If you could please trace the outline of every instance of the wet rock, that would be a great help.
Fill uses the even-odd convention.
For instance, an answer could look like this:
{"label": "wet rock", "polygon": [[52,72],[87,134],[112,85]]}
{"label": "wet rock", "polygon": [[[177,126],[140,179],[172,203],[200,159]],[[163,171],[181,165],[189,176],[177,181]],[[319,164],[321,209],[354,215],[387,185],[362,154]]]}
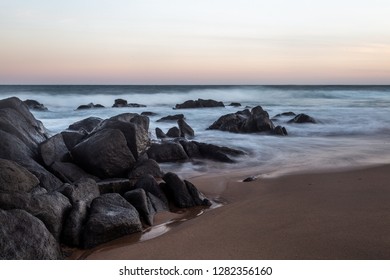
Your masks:
{"label": "wet rock", "polygon": [[178,142],[181,144],[189,158],[202,158],[199,148],[197,144],[198,142],[193,141],[181,140]]}
{"label": "wet rock", "polygon": [[297,116],[287,122],[290,123],[317,123],[317,121],[315,119],[308,115],[304,114],[298,114]]}
{"label": "wet rock", "polygon": [[23,167],[16,163],[10,160],[0,159],[0,192],[29,192],[35,187],[39,185],[39,179]]}
{"label": "wet rock", "polygon": [[127,100],[121,99],[116,99],[115,102],[112,107],[116,108],[127,107],[133,107],[137,108],[142,107],[146,107],[146,105],[144,105],[136,103],[128,103]]}
{"label": "wet rock", "polygon": [[150,175],[156,178],[161,178],[164,174],[161,170],[159,165],[155,160],[151,159],[148,159],[137,162],[133,169],[129,172],[128,177],[129,178],[138,178],[142,177],[146,175]]}
{"label": "wet rock", "polygon": [[55,239],[40,220],[23,210],[19,210],[6,211],[0,210],[0,237],[0,259],[5,260],[33,260],[37,259],[46,260],[51,260],[62,259],[63,257],[58,244]]}
{"label": "wet rock", "polygon": [[187,137],[185,136],[194,137],[195,135],[194,130],[183,120],[185,119],[179,119],[177,122],[179,127],[180,133],[180,137]]}
{"label": "wet rock", "polygon": [[76,201],[73,206],[64,224],[62,234],[62,240],[65,244],[69,246],[73,246],[77,247],[81,245],[81,241],[83,225],[87,218],[87,206],[85,201]]}
{"label": "wet rock", "polygon": [[69,151],[67,147],[64,142],[62,134],[56,134],[56,135],[52,137],[41,143],[40,142],[39,148],[39,152],[41,156],[43,162],[47,167],[58,161],[59,162],[66,160],[69,156]]}
{"label": "wet rock", "polygon": [[151,145],[147,152],[148,157],[160,163],[163,162],[175,162],[179,161],[188,160],[189,159],[186,153],[181,145],[177,143],[171,142],[168,142],[160,144],[155,143]]}
{"label": "wet rock", "polygon": [[146,193],[150,193],[159,199],[166,205],[165,209],[167,209],[168,202],[167,198],[157,182],[151,175],[146,175],[139,179],[138,179],[133,188],[134,189],[143,189]]}
{"label": "wet rock", "polygon": [[104,129],[95,133],[90,137],[85,140],[74,147],[71,152],[75,162],[88,172],[94,175],[102,178],[119,177],[126,174],[130,170],[134,164],[135,160],[127,145],[127,142],[125,137],[121,131],[117,129]]}
{"label": "wet rock", "polygon": [[143,116],[157,116],[158,114],[153,112],[147,111],[143,112],[140,114]]}
{"label": "wet rock", "polygon": [[89,133],[93,131],[103,120],[103,119],[96,117],[88,117],[88,118],[78,121],[70,125],[69,124],[68,130],[79,131],[85,131]]}
{"label": "wet rock", "polygon": [[105,194],[95,199],[91,204],[90,213],[85,225],[83,235],[83,244],[85,248],[90,248],[95,246],[132,233],[139,232],[142,230],[142,225],[137,210],[121,196],[115,193],[110,194]]}
{"label": "wet rock", "polygon": [[123,194],[133,188],[135,183],[133,180],[117,178],[118,179],[108,179],[100,181],[97,183],[101,194],[110,193],[116,193]]}
{"label": "wet rock", "polygon": [[68,162],[54,162],[50,167],[51,172],[61,180],[66,183],[72,183],[82,178],[90,178],[96,180],[100,179],[99,178],[86,172],[78,166],[72,163]]}
{"label": "wet rock", "polygon": [[281,126],[276,126],[273,131],[273,132],[275,135],[286,136],[288,135],[286,128]]}
{"label": "wet rock", "polygon": [[155,130],[156,132],[156,137],[159,139],[163,139],[168,137],[161,129],[157,127]]}
{"label": "wet rock", "polygon": [[95,109],[106,108],[103,105],[99,104],[90,103],[85,105],[81,105],[75,110],[80,110]]}
{"label": "wet rock", "polygon": [[72,184],[65,184],[61,190],[62,194],[66,196],[72,204],[74,204],[78,201],[84,201],[88,206],[92,201],[92,200],[100,196],[100,192],[99,187],[95,181],[95,180],[87,178],[83,178]]}
{"label": "wet rock", "polygon": [[238,107],[242,106],[241,103],[235,102],[233,102],[229,104],[229,106]]}
{"label": "wet rock", "polygon": [[124,193],[124,197],[129,203],[135,207],[140,215],[141,218],[147,225],[152,226],[153,224],[154,216],[156,212],[149,198],[144,190],[140,188]]}
{"label": "wet rock", "polygon": [[193,141],[198,147],[200,155],[204,158],[212,159],[213,160],[222,162],[231,163],[236,162],[227,155],[236,156],[240,156],[246,154],[243,151],[226,147],[203,143]]}
{"label": "wet rock", "polygon": [[175,138],[180,137],[181,133],[179,128],[175,127],[173,127],[169,129],[166,135],[171,138]]}
{"label": "wet rock", "polygon": [[284,112],[276,115],[272,118],[287,117],[296,116],[296,115],[295,113],[290,111],[291,112]]}
{"label": "wet rock", "polygon": [[30,110],[43,111],[48,111],[48,109],[42,104],[35,100],[32,100],[28,99],[22,102],[27,105]]}
{"label": "wet rock", "polygon": [[176,104],[175,108],[178,109],[198,108],[219,107],[225,107],[223,103],[223,102],[216,101],[211,99],[206,100],[202,99],[197,99],[199,100],[188,100],[181,104]]}
{"label": "wet rock", "polygon": [[251,182],[256,180],[258,178],[255,176],[251,176],[246,178],[242,181],[245,182]]}
{"label": "wet rock", "polygon": [[184,114],[176,114],[174,115],[170,115],[163,117],[158,120],[157,121],[157,122],[170,121],[176,121],[182,119],[184,119]]}
{"label": "wet rock", "polygon": [[63,140],[65,144],[68,149],[69,150],[73,149],[76,145],[84,140],[88,134],[88,132],[83,130],[81,131],[73,131],[67,130],[61,132],[63,139]]}

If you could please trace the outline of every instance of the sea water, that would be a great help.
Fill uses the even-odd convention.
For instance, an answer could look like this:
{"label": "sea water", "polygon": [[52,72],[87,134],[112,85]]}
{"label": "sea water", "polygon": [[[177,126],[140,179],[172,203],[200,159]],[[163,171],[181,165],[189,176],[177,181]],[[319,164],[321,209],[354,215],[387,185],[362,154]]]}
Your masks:
{"label": "sea water", "polygon": [[[259,174],[271,173],[275,174],[322,169],[334,169],[390,163],[390,86],[68,86],[0,86],[0,99],[17,95],[21,100],[33,99],[45,105],[49,110],[44,112],[32,111],[36,118],[42,121],[52,135],[66,129],[72,123],[91,116],[106,118],[126,112],[140,113],[148,110],[158,115],[150,117],[150,136],[156,141],[155,128],[159,127],[165,132],[177,123],[171,122],[155,122],[161,117],[174,114],[184,114],[187,122],[196,132],[193,140],[245,150],[246,155],[236,158],[237,163],[227,164],[212,162],[201,163],[197,162],[170,164],[162,164],[165,171],[172,170],[181,173],[198,174],[236,169],[256,169]],[[259,134],[239,134],[206,129],[220,116],[258,105],[262,106],[272,117],[277,114],[291,111],[297,114],[302,113],[308,114],[317,120],[318,124],[292,124],[286,123],[292,117],[284,117],[274,120],[275,125],[285,126],[289,135],[284,137]],[[199,98],[223,101],[227,107],[193,109],[173,109],[177,103]],[[145,104],[146,108],[111,108],[117,98],[125,99],[130,103]],[[79,105],[91,103],[105,105],[105,109],[75,110]],[[242,103],[240,107],[227,106],[232,102]]]}

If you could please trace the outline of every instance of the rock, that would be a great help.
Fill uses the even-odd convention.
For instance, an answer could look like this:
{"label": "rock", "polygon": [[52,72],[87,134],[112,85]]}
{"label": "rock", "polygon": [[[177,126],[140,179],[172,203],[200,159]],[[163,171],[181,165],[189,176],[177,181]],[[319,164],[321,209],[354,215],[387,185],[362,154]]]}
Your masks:
{"label": "rock", "polygon": [[156,137],[159,139],[163,139],[168,137],[160,128],[156,127],[155,132],[156,130]]}
{"label": "rock", "polygon": [[96,176],[89,174],[82,169],[78,166],[72,163],[68,162],[54,162],[50,167],[51,172],[60,179],[64,182],[68,183],[72,183],[82,178],[90,178],[95,180],[99,180],[100,179]]}
{"label": "rock", "polygon": [[4,210],[18,209],[22,209],[37,217],[39,219],[45,224],[47,228],[58,241],[62,230],[62,225],[66,216],[71,208],[71,205],[69,201],[65,196],[58,192],[49,193],[40,195],[33,195],[29,193],[0,193],[0,208]]}
{"label": "rock", "polygon": [[22,102],[27,105],[30,110],[43,111],[48,111],[48,109],[42,104],[35,100],[32,100],[28,99]]}
{"label": "rock", "polygon": [[92,179],[87,178],[83,178],[72,184],[65,184],[62,190],[61,189],[62,194],[66,196],[73,205],[78,201],[82,201],[86,202],[87,207],[92,201],[92,200],[100,196],[100,192],[99,187],[96,182]]}
{"label": "rock", "polygon": [[127,173],[131,169],[135,162],[133,155],[128,148],[126,138],[120,130],[116,129],[104,129],[95,133],[85,140],[74,147],[71,152],[75,162],[88,172],[101,178],[120,177]]}
{"label": "rock", "polygon": [[290,111],[291,112],[284,112],[276,115],[272,118],[287,117],[296,116],[296,115],[295,113]]}
{"label": "rock", "polygon": [[286,136],[288,135],[287,131],[285,127],[277,126],[276,126],[273,131],[273,133],[277,135]]}
{"label": "rock", "polygon": [[197,100],[188,100],[181,104],[176,104],[175,108],[178,109],[198,108],[215,107],[225,107],[223,103],[224,102],[219,102],[214,100],[208,99],[209,100],[199,99]]}
{"label": "rock", "polygon": [[317,121],[315,119],[308,115],[304,114],[298,114],[297,116],[287,122],[290,123],[317,123]]}
{"label": "rock", "polygon": [[200,155],[205,158],[206,158],[222,162],[230,163],[234,163],[235,161],[228,157],[228,155],[237,156],[243,155],[246,153],[242,151],[226,147],[223,147],[211,144],[202,143],[193,141],[198,147]]}
{"label": "rock", "polygon": [[189,158],[200,158],[202,157],[197,144],[198,142],[193,141],[181,140],[178,142],[181,144]]}
{"label": "rock", "polygon": [[35,187],[39,185],[39,179],[23,167],[16,163],[10,160],[0,159],[0,192],[29,192]]}
{"label": "rock", "polygon": [[189,159],[183,148],[180,144],[171,142],[167,142],[167,143],[158,144],[156,143],[152,144],[150,148],[148,149],[147,153],[149,158],[154,160],[160,163],[163,162],[174,162],[187,160]]}
{"label": "rock", "polygon": [[35,259],[48,260],[54,260],[63,258],[59,245],[51,234],[40,220],[23,210],[16,210],[6,211],[0,210],[0,237],[0,259],[5,260],[31,260]]}
{"label": "rock", "polygon": [[137,181],[132,189],[143,189],[146,193],[150,193],[159,199],[166,205],[165,209],[167,209],[168,203],[167,197],[166,196],[155,179],[150,175],[146,175],[141,178],[137,180]]}
{"label": "rock", "polygon": [[81,131],[71,131],[67,130],[61,132],[63,139],[64,142],[68,149],[69,150],[70,150],[84,139],[88,134],[88,132],[83,130]]}
{"label": "rock", "polygon": [[177,122],[179,127],[180,133],[180,137],[187,137],[185,136],[194,137],[195,135],[194,130],[183,120],[185,119],[179,119]]}
{"label": "rock", "polygon": [[229,106],[238,107],[242,106],[241,103],[235,102],[233,102],[229,104]]}
{"label": "rock", "polygon": [[90,103],[86,105],[81,105],[75,110],[81,110],[92,109],[105,108],[104,106],[100,104],[96,104],[96,105],[92,103]]}
{"label": "rock", "polygon": [[184,180],[184,182],[190,195],[193,199],[194,203],[197,205],[206,206],[208,207],[212,205],[211,201],[205,197],[203,193],[199,192],[197,188],[190,182],[186,180]]}
{"label": "rock", "polygon": [[127,104],[127,100],[121,99],[115,99],[115,102],[112,107],[127,107],[128,103]]}
{"label": "rock", "polygon": [[156,121],[156,122],[171,121],[176,121],[182,119],[184,119],[184,115],[182,114],[177,114],[175,115],[170,115],[163,117]]}
{"label": "rock", "polygon": [[175,127],[173,127],[169,129],[166,135],[171,138],[175,138],[180,137],[181,133],[179,128]]}
{"label": "rock", "polygon": [[139,108],[144,107],[148,107],[146,105],[135,103],[128,103],[127,107]]}
{"label": "rock", "polygon": [[256,176],[251,176],[246,178],[242,181],[245,182],[251,182],[256,180],[257,179]]}
{"label": "rock", "polygon": [[85,223],[87,216],[87,206],[85,201],[76,201],[73,206],[64,224],[62,234],[62,240],[66,245],[71,246],[81,246],[81,241],[83,225]]}
{"label": "rock", "polygon": [[143,112],[140,114],[143,116],[157,116],[158,114],[153,112],[147,111]]}
{"label": "rock", "polygon": [[118,178],[120,179],[108,179],[100,181],[97,183],[101,194],[110,193],[116,193],[123,194],[128,191],[134,188],[135,181],[127,179],[122,179]]}
{"label": "rock", "polygon": [[85,131],[89,133],[93,131],[103,120],[103,119],[96,117],[88,117],[88,118],[78,121],[70,125],[69,124],[68,130],[79,131]]}
{"label": "rock", "polygon": [[179,178],[176,174],[169,172],[164,175],[163,179],[165,182],[164,190],[169,200],[172,200],[175,206],[180,208],[184,208],[203,205],[203,200],[199,195],[199,194],[194,185],[186,183]]}
{"label": "rock", "polygon": [[91,204],[90,213],[85,225],[83,235],[83,244],[85,248],[90,248],[95,246],[132,233],[139,232],[142,230],[142,225],[137,210],[121,196],[115,193],[110,194],[105,194],[95,199]]}
{"label": "rock", "polygon": [[156,178],[161,178],[164,174],[161,170],[159,165],[155,160],[151,159],[148,159],[137,162],[133,169],[129,172],[128,177],[128,178],[132,179],[133,178],[138,178],[142,177],[146,175],[150,175]]}
{"label": "rock", "polygon": [[132,114],[126,113],[111,118],[103,122],[93,131],[94,133],[104,129],[118,129],[122,132],[125,137],[126,141],[128,147],[132,153],[134,158],[138,159],[140,155],[144,153],[150,144],[150,140],[148,132],[149,126],[149,118],[136,114]]}
{"label": "rock", "polygon": [[55,190],[62,185],[61,181],[35,161],[33,158],[34,153],[17,137],[5,132],[0,129],[0,137],[1,141],[0,150],[0,158],[6,159],[14,161],[25,168],[30,172],[36,176],[40,182],[40,185],[49,191]]}
{"label": "rock", "polygon": [[62,134],[56,134],[56,135],[52,137],[41,143],[40,143],[39,147],[39,151],[43,162],[47,167],[58,161],[59,162],[66,160],[69,155],[69,151],[63,140]]}
{"label": "rock", "polygon": [[144,220],[145,224],[152,226],[153,224],[154,216],[156,212],[149,198],[144,190],[140,188],[124,193],[124,197],[129,203],[135,207],[140,215],[141,219]]}

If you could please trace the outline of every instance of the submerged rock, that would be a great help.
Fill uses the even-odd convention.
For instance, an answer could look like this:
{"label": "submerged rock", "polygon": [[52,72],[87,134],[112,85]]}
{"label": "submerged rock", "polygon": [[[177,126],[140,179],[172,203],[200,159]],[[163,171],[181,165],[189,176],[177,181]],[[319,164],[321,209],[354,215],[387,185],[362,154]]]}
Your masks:
{"label": "submerged rock", "polygon": [[223,103],[224,102],[217,101],[210,99],[205,100],[203,99],[199,99],[197,100],[188,100],[181,104],[176,104],[175,108],[178,109],[198,108],[221,107],[225,107]]}
{"label": "submerged rock", "polygon": [[43,111],[48,111],[48,109],[42,104],[35,100],[32,100],[28,99],[22,102],[27,105],[30,110]]}
{"label": "submerged rock", "polygon": [[317,123],[317,121],[315,119],[308,115],[304,114],[298,114],[297,116],[287,122],[290,123]]}
{"label": "submerged rock", "polygon": [[81,105],[75,110],[80,110],[93,109],[106,108],[103,105],[99,104],[90,103],[86,105]]}
{"label": "submerged rock", "polygon": [[157,122],[170,121],[176,121],[182,119],[184,119],[184,114],[177,114],[175,115],[170,115],[163,117],[158,120],[157,121]]}

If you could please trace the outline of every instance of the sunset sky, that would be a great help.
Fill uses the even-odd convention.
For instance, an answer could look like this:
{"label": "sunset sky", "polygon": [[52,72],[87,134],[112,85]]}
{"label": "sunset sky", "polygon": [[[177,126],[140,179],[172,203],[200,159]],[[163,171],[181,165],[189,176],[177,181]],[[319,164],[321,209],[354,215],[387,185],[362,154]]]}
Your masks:
{"label": "sunset sky", "polygon": [[291,0],[124,0],[69,0],[65,1],[33,0],[0,0],[0,84],[390,84],[390,0],[329,0],[325,1]]}

